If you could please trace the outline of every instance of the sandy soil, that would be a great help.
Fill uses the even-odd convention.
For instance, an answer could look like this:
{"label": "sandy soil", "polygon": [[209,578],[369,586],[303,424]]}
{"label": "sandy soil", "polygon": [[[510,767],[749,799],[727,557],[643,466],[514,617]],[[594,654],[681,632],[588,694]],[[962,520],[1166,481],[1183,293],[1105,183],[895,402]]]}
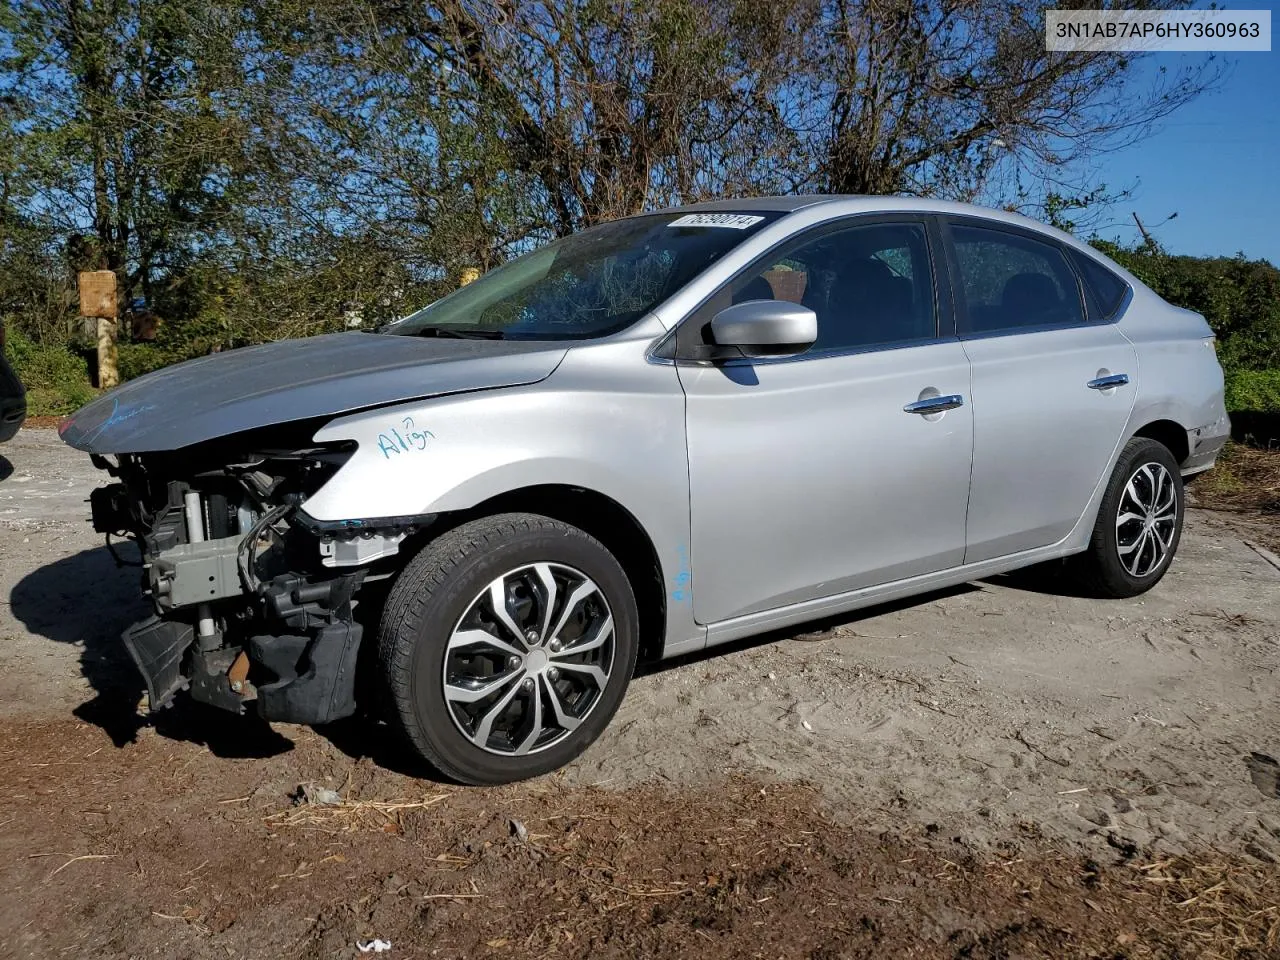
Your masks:
{"label": "sandy soil", "polygon": [[[0,956],[356,956],[355,938],[396,932],[396,956],[687,954],[714,956],[876,956],[1195,955],[1197,943],[1163,891],[1218,875],[1178,864],[1226,863],[1234,877],[1275,878],[1280,857],[1280,569],[1245,542],[1259,539],[1240,518],[1191,510],[1178,560],[1159,588],[1139,600],[1103,603],[1073,596],[1051,569],[992,580],[647,669],[635,682],[610,730],[576,765],[530,785],[498,791],[460,790],[427,781],[383,729],[354,722],[328,729],[268,728],[185,707],[149,723],[135,713],[141,689],[118,645],[119,629],[140,615],[132,570],[117,570],[84,519],[97,472],[47,430],[28,430],[3,448],[0,464],[0,773],[0,877],[12,894],[0,902]],[[1246,884],[1256,930],[1235,940],[1241,956],[1280,931],[1280,901]],[[292,806],[290,795],[304,781],[338,789],[346,802],[334,810]],[[528,838],[512,837],[512,818],[527,826]],[[373,801],[417,804],[390,812]]]}

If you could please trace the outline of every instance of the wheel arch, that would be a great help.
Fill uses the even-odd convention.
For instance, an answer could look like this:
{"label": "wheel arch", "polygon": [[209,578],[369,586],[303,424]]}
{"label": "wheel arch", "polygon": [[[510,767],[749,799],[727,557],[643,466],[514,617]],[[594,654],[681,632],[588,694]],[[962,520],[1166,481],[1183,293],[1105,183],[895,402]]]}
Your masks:
{"label": "wheel arch", "polygon": [[1190,454],[1190,448],[1186,429],[1175,421],[1166,418],[1151,421],[1134,431],[1131,438],[1141,437],[1160,443],[1168,449],[1180,465],[1186,461]]}
{"label": "wheel arch", "polygon": [[662,656],[666,635],[667,608],[662,569],[653,540],[631,511],[612,498],[589,488],[565,484],[548,483],[514,489],[493,496],[470,507],[441,515],[426,533],[433,538],[448,529],[481,517],[510,512],[526,512],[546,516],[578,528],[602,543],[620,563],[634,591],[640,618],[640,658],[646,660],[657,660]]}

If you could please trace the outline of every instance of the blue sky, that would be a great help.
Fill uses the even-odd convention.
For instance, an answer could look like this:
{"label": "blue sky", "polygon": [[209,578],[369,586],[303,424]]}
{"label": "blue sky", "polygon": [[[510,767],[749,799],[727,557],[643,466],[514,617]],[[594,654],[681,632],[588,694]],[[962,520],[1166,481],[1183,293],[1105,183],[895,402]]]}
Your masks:
{"label": "blue sky", "polygon": [[[1273,38],[1273,51],[1221,55],[1233,69],[1219,89],[1204,95],[1169,118],[1148,141],[1102,159],[1099,180],[1112,189],[1134,186],[1133,197],[1112,207],[1096,232],[1107,239],[1136,240],[1131,211],[1136,211],[1164,247],[1174,253],[1230,256],[1241,250],[1250,258],[1265,258],[1280,266],[1280,53]],[[1158,67],[1163,57],[1172,69],[1182,54],[1158,53],[1149,56],[1148,68]],[[1239,4],[1239,9],[1266,9],[1264,3]],[[1177,218],[1161,226],[1153,227],[1176,211]]]}

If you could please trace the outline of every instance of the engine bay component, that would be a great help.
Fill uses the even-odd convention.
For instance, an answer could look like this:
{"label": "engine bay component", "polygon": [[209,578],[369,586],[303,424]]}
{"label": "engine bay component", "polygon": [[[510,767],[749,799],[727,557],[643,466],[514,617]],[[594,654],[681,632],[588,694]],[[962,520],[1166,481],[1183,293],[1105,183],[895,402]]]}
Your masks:
{"label": "engine bay component", "polygon": [[356,710],[355,693],[356,662],[362,635],[362,625],[348,621],[338,621],[317,628],[309,639],[304,636],[254,636],[250,642],[251,659],[261,663],[278,675],[278,680],[257,687],[258,711],[264,719],[313,724],[323,724],[354,714]]}
{"label": "engine bay component", "polygon": [[220,646],[207,650],[197,649],[191,654],[188,672],[192,698],[234,713],[243,713],[248,698],[232,688],[230,674],[240,654],[238,649]]}
{"label": "engine bay component", "polygon": [[98,458],[117,481],[92,493],[93,527],[108,536],[124,534],[135,540],[142,555],[144,593],[151,599],[155,614],[124,631],[124,643],[146,684],[151,711],[160,710],[186,689],[194,700],[242,714],[253,705],[265,719],[310,723],[326,723],[354,713],[356,666],[363,630],[353,617],[354,597],[375,562],[396,555],[402,541],[416,529],[414,517],[375,527],[358,520],[336,532],[307,525],[298,507],[344,462],[351,450],[337,445],[249,453],[238,450],[197,450],[188,454],[120,455],[115,462]]}
{"label": "engine bay component", "polygon": [[96,489],[90,492],[90,500],[93,528],[97,533],[110,534],[131,529],[132,524],[128,490],[123,483],[113,483]]}
{"label": "engine bay component", "polygon": [[154,556],[147,571],[150,590],[157,606],[165,611],[241,595],[243,591],[238,565],[242,537],[234,536],[201,542],[176,545]]}
{"label": "engine bay component", "polygon": [[182,670],[184,656],[194,639],[194,629],[189,623],[153,616],[128,628],[121,636],[126,648],[142,676],[147,687],[149,708],[153,713],[168,705],[176,694],[190,685]]}
{"label": "engine bay component", "polygon": [[367,530],[352,539],[330,538],[323,539],[320,544],[320,552],[323,564],[328,567],[360,566],[398,553],[400,544],[406,537],[405,532],[384,533]]}

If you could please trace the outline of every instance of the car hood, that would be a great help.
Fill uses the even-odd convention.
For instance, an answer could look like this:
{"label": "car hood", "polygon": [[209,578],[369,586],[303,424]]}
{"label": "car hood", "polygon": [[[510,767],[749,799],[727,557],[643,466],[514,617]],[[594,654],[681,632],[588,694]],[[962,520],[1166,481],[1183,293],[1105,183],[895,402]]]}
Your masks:
{"label": "car hood", "polygon": [[79,449],[98,454],[170,451],[241,431],[451,393],[535,383],[549,376],[567,353],[565,346],[547,342],[436,339],[351,332],[276,342],[217,353],[156,371],[120,386],[80,409],[59,427],[63,441]]}

